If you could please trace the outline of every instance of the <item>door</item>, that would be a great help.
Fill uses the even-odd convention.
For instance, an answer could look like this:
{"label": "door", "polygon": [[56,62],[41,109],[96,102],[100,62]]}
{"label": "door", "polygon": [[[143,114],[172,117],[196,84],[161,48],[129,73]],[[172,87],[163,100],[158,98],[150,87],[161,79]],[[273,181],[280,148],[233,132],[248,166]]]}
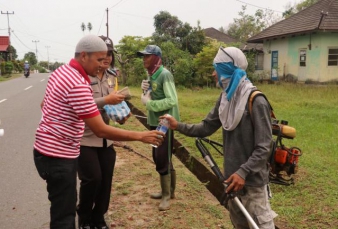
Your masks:
{"label": "door", "polygon": [[306,69],[307,62],[306,64],[307,56],[307,49],[300,49],[299,52],[299,62],[298,79],[300,81],[305,81],[306,79],[306,70],[307,68]]}
{"label": "door", "polygon": [[272,51],[271,56],[271,80],[278,80],[278,51]]}

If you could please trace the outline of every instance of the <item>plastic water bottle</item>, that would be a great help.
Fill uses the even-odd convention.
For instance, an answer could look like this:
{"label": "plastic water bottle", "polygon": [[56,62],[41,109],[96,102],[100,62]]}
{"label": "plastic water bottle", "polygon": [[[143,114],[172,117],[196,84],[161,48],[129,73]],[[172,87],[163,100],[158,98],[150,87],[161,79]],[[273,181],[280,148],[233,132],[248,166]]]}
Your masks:
{"label": "plastic water bottle", "polygon": [[[169,128],[169,121],[165,118],[163,119],[161,119],[156,129],[156,130],[161,132],[165,134],[166,134]],[[157,148],[158,146],[151,144],[153,147]],[[168,114],[164,115],[167,117],[170,117],[170,115]]]}
{"label": "plastic water bottle", "polygon": [[148,77],[149,88],[148,88],[147,92],[150,91],[152,91],[152,89],[150,77]]}
{"label": "plastic water bottle", "polygon": [[165,135],[168,130],[169,124],[168,120],[164,119],[162,119],[156,129],[157,130],[164,133]]}

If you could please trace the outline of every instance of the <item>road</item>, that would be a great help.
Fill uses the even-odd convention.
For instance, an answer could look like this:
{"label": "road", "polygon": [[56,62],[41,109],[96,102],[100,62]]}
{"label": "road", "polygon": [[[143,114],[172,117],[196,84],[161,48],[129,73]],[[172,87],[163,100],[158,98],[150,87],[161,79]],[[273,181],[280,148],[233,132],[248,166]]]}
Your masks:
{"label": "road", "polygon": [[47,197],[46,184],[39,176],[34,165],[33,156],[32,152],[36,128],[41,117],[40,102],[42,101],[49,74],[31,74],[29,78],[21,77],[0,83],[0,129],[4,129],[4,136],[0,137],[0,229],[11,228],[15,228],[40,229],[49,228],[49,210],[50,204]]}

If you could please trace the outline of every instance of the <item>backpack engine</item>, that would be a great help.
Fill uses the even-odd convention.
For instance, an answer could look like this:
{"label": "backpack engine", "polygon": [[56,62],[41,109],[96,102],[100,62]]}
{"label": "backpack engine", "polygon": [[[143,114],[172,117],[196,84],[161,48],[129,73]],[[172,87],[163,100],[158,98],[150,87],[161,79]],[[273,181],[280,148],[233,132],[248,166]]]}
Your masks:
{"label": "backpack engine", "polygon": [[294,183],[292,175],[297,173],[298,169],[298,162],[299,158],[302,154],[301,148],[295,147],[286,147],[282,142],[283,138],[291,139],[295,138],[296,134],[296,129],[288,125],[288,121],[282,120],[280,124],[278,120],[274,119],[272,123],[272,134],[277,137],[273,141],[271,151],[270,162],[270,182],[283,185],[289,185]]}

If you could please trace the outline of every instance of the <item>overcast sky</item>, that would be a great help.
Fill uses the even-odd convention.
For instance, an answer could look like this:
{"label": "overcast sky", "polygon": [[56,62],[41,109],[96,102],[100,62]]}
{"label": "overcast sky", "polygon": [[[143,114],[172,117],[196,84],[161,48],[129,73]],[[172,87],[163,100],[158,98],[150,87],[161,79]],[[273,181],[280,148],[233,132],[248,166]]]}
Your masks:
{"label": "overcast sky", "polygon": [[154,32],[153,24],[155,15],[162,11],[167,11],[172,15],[176,16],[183,22],[187,22],[193,27],[197,26],[197,22],[199,19],[202,28],[213,27],[217,29],[222,26],[227,27],[229,23],[233,22],[233,18],[238,18],[238,13],[241,9],[241,6],[247,4],[247,12],[252,14],[259,8],[267,8],[273,10],[278,14],[281,15],[287,5],[296,1],[294,0],[190,0],[56,0],[52,1],[48,0],[0,0],[0,7],[1,12],[0,19],[0,36],[8,36],[8,26],[7,11],[11,30],[11,43],[15,48],[20,59],[28,52],[38,52],[38,61],[44,60],[47,61],[49,56],[50,62],[67,62],[73,57],[76,44],[85,34],[89,34],[89,31],[82,32],[81,27],[82,21],[86,24],[91,23],[93,27],[91,34],[100,35],[107,35],[107,29],[106,25],[107,17],[106,9],[108,8],[109,35],[116,45],[124,35],[140,36],[144,37],[149,36]]}

